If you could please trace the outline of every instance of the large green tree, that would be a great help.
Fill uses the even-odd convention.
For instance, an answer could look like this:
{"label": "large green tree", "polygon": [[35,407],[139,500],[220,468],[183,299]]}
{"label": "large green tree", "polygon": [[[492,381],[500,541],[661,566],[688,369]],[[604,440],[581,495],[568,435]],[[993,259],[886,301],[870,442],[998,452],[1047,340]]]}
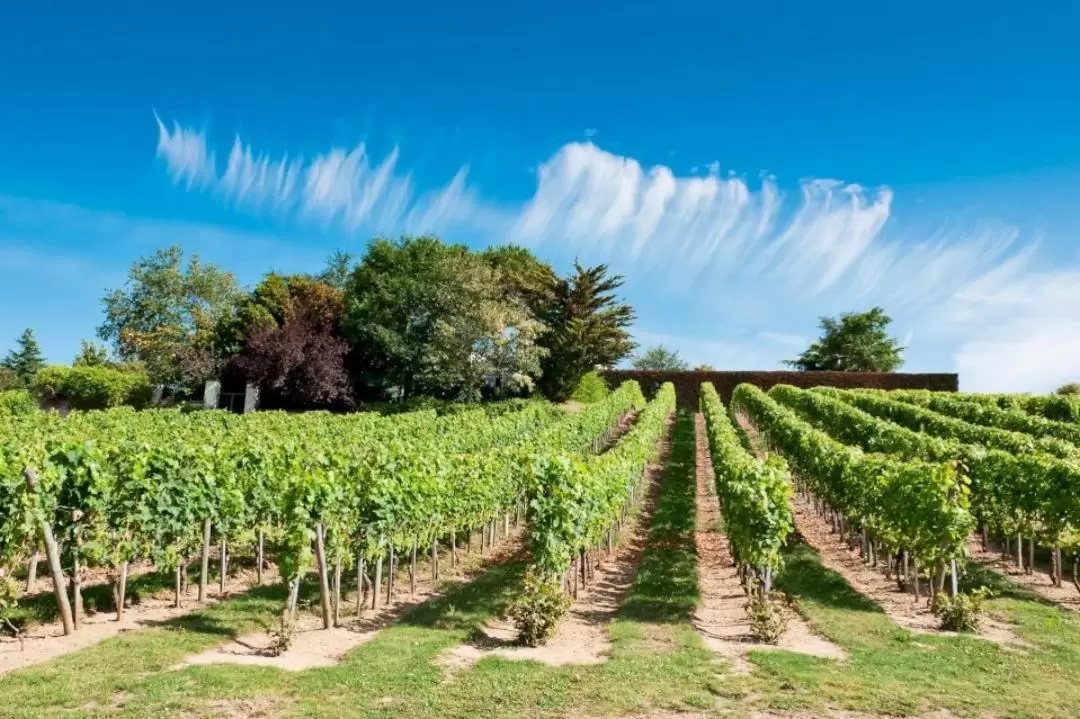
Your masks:
{"label": "large green tree", "polygon": [[660,344],[649,348],[645,351],[633,357],[630,365],[637,370],[676,371],[688,369],[688,364],[679,355],[677,351],[670,350]]}
{"label": "large green tree", "polygon": [[547,328],[539,342],[548,352],[541,366],[540,388],[546,397],[555,401],[563,401],[569,398],[583,375],[599,366],[611,366],[630,354],[636,348],[628,329],[636,317],[631,306],[621,301],[615,293],[625,282],[621,275],[608,276],[608,266],[583,267],[575,261],[573,275],[554,283],[550,301],[538,308],[538,317]]}
{"label": "large green tree", "polygon": [[19,385],[23,387],[28,387],[32,385],[38,371],[45,366],[45,361],[32,329],[27,328],[16,341],[16,348],[10,351],[0,363],[0,366],[10,371]]}
{"label": "large green tree", "polygon": [[121,360],[139,360],[145,365],[151,380],[174,388],[193,387],[220,370],[223,351],[218,345],[220,325],[233,313],[242,294],[232,273],[202,262],[194,254],[185,265],[183,248],[173,246],[136,261],[130,270],[124,287],[110,292],[102,299],[106,319],[98,329],[99,338],[112,343]]}
{"label": "large green tree", "polygon": [[838,318],[821,317],[822,336],[796,359],[785,362],[789,366],[805,371],[893,372],[903,365],[902,353],[904,349],[895,339],[889,336],[887,329],[892,320],[881,307],[875,307],[866,312],[841,314]]}
{"label": "large green tree", "polygon": [[404,237],[396,241],[378,237],[370,245],[351,276],[346,293],[346,333],[354,345],[353,368],[364,395],[373,396],[398,388],[408,397],[418,395],[475,398],[486,384],[511,390],[527,388],[535,379],[544,350],[535,343],[543,328],[515,288],[505,280],[498,262],[471,252],[462,245],[445,244],[434,237]]}

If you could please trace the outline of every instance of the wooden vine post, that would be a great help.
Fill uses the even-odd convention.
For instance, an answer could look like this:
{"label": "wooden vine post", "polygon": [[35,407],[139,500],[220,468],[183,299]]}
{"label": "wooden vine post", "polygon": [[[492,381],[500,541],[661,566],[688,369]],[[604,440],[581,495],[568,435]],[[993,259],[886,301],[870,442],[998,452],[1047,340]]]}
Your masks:
{"label": "wooden vine post", "polygon": [[320,586],[320,597],[323,627],[325,629],[331,629],[331,617],[330,592],[325,552],[325,545],[324,528],[321,523],[316,526],[316,557],[318,574]]}
{"label": "wooden vine post", "polygon": [[[45,548],[46,558],[52,580],[57,603],[65,635],[71,635],[75,629],[70,605],[67,595],[64,580],[64,574],[61,566],[59,549],[48,521],[41,517],[38,527],[42,542]],[[33,470],[28,469],[23,472],[29,494],[37,494],[37,476]]]}

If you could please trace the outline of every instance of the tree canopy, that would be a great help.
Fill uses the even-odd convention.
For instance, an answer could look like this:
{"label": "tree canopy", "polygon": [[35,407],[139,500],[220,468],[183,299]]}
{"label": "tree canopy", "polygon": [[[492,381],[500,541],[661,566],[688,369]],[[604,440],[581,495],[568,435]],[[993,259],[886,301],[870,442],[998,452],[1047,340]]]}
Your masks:
{"label": "tree canopy", "polygon": [[651,347],[631,359],[631,365],[634,369],[641,370],[672,371],[688,370],[688,363],[681,358],[677,351],[669,350],[661,344]]}
{"label": "tree canopy", "polygon": [[131,267],[125,287],[109,292],[103,299],[105,320],[98,330],[98,337],[112,344],[121,359],[143,361],[152,382],[175,387],[191,387],[216,373],[221,368],[221,351],[216,345],[218,327],[235,309],[242,295],[233,274],[210,264],[203,264],[194,254],[184,266],[184,250],[177,245],[140,259]]}
{"label": "tree canopy", "polygon": [[16,341],[16,348],[10,351],[0,363],[0,367],[10,371],[18,387],[31,387],[39,370],[45,366],[45,361],[32,329],[27,328]]}
{"label": "tree canopy", "polygon": [[636,318],[633,308],[619,299],[614,292],[625,283],[621,275],[609,276],[607,266],[584,267],[575,261],[573,274],[565,279],[557,278],[553,285],[550,300],[538,302],[538,317],[547,329],[540,339],[540,344],[549,351],[541,366],[540,388],[548,399],[563,401],[570,397],[582,377],[594,368],[611,366],[629,355],[635,347],[628,329]]}
{"label": "tree canopy", "polygon": [[902,353],[904,349],[896,340],[888,335],[887,329],[892,320],[880,306],[863,313],[845,313],[836,318],[821,317],[822,336],[796,359],[785,362],[788,366],[805,371],[893,372],[903,365]]}

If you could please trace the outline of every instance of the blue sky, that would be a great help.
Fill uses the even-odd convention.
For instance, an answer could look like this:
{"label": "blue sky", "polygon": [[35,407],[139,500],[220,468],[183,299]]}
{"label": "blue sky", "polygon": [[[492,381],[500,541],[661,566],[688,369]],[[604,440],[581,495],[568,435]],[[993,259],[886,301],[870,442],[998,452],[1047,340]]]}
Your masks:
{"label": "blue sky", "polygon": [[894,317],[911,371],[959,371],[963,389],[1043,391],[1080,376],[1080,94],[1073,89],[1080,67],[1079,8],[1069,3],[904,3],[891,7],[783,2],[751,7],[726,3],[547,3],[530,10],[493,3],[420,3],[400,8],[362,4],[187,3],[183,5],[51,2],[4,9],[0,34],[0,352],[26,326],[34,327],[50,360],[65,363],[100,322],[100,298],[137,257],[174,241],[233,270],[249,285],[267,270],[313,271],[335,247],[358,252],[374,233],[431,232],[476,246],[514,240],[563,269],[574,259],[607,263],[627,277],[625,292],[640,314],[635,334],[644,345],[662,341],[691,360],[727,369],[773,368],[815,336],[818,316],[882,304]]}

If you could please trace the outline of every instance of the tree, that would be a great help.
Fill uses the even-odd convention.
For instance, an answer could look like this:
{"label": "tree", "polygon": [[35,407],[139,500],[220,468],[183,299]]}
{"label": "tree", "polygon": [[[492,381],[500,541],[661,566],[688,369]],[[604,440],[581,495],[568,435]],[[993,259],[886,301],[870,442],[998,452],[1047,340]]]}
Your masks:
{"label": "tree", "polygon": [[229,327],[222,330],[222,335],[229,335],[228,343],[239,342],[240,350],[230,363],[247,380],[259,385],[263,406],[294,409],[329,408],[347,408],[353,405],[351,386],[345,360],[351,348],[341,333],[341,324],[344,314],[344,293],[319,279],[304,275],[284,275],[269,272],[241,304]]}
{"label": "tree", "polygon": [[346,289],[355,259],[352,254],[337,249],[327,260],[326,266],[317,279],[329,286],[341,291]]}
{"label": "tree", "polygon": [[1068,383],[1058,388],[1055,393],[1064,396],[1080,396],[1080,383]]}
{"label": "tree", "polygon": [[27,328],[16,341],[17,348],[8,352],[5,358],[0,362],[0,366],[12,372],[19,385],[23,387],[30,387],[33,383],[38,371],[45,366],[45,361],[32,330]]}
{"label": "tree", "polygon": [[233,274],[210,264],[202,264],[194,254],[184,267],[184,249],[173,246],[136,261],[130,270],[124,287],[110,292],[102,299],[106,320],[98,330],[98,337],[112,344],[121,359],[143,361],[152,381],[175,388],[192,387],[219,371],[224,350],[218,345],[218,328],[234,311],[242,296]]}
{"label": "tree", "polygon": [[631,366],[637,370],[674,371],[680,371],[688,369],[688,365],[683,359],[679,357],[678,352],[669,350],[661,344],[652,347],[631,359]]}
{"label": "tree", "polygon": [[903,364],[901,354],[904,350],[895,339],[889,337],[886,330],[891,320],[880,307],[875,307],[865,313],[846,313],[837,318],[821,317],[822,336],[796,359],[784,362],[789,366],[805,371],[893,372]]}
{"label": "tree", "polygon": [[693,368],[693,371],[698,372],[711,372],[716,371],[714,367],[707,363],[702,363]]}
{"label": "tree", "polygon": [[540,389],[549,400],[564,401],[571,396],[582,376],[598,366],[611,366],[630,354],[636,346],[633,342],[627,329],[636,318],[632,307],[622,302],[613,294],[625,282],[621,275],[607,276],[607,265],[586,268],[575,262],[573,276],[555,281],[550,302],[539,308],[539,318],[548,328],[538,341],[549,351],[541,366]]}
{"label": "tree", "polygon": [[380,238],[374,240],[352,274],[347,291],[345,332],[354,345],[353,367],[360,386],[371,397],[399,387],[407,397],[423,395],[475,399],[484,385],[525,388],[533,381],[544,352],[535,341],[544,329],[505,280],[497,265],[459,245],[446,245],[434,237],[404,237],[396,241]]}
{"label": "tree", "polygon": [[80,341],[81,346],[79,352],[73,362],[73,366],[78,367],[102,367],[110,365],[109,353],[107,348],[84,339]]}

